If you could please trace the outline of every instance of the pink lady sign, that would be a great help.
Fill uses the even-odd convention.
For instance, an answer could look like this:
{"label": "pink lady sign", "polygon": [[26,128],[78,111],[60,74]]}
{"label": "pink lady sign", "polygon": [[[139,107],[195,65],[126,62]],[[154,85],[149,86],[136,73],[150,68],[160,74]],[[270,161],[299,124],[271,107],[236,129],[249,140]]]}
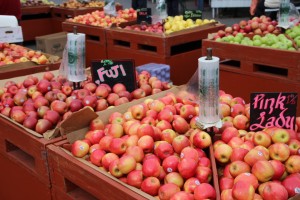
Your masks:
{"label": "pink lady sign", "polygon": [[283,93],[252,93],[250,99],[251,104],[250,107],[250,131],[257,131],[262,130],[269,127],[278,127],[288,129],[295,129],[295,125],[297,106],[297,93],[287,93],[281,92]]}

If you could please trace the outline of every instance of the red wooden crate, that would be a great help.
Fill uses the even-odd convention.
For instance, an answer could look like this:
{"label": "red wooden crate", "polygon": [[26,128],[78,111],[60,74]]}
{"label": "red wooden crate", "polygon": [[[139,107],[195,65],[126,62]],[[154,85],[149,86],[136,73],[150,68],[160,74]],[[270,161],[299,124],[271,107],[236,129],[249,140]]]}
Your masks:
{"label": "red wooden crate", "polygon": [[[70,18],[74,18],[75,16],[82,15],[98,10],[102,11],[103,9],[103,7],[90,7],[75,9],[77,8],[71,8],[57,7],[53,7],[51,11],[52,19],[52,24],[55,31],[55,32],[59,32],[63,31],[62,24],[65,20]],[[116,5],[116,10],[120,10],[123,8],[122,5]]]}
{"label": "red wooden crate", "polygon": [[152,62],[167,64],[171,66],[171,80],[177,85],[184,84],[191,78],[198,66],[198,58],[202,56],[201,46],[202,48],[202,39],[205,39],[209,33],[212,33],[225,28],[224,25],[213,25],[206,25],[173,33],[169,35],[162,35],[151,33],[134,31],[115,28],[108,29],[106,33],[107,41],[107,55],[109,59],[120,58],[125,58],[134,59],[136,67],[137,66]]}
{"label": "red wooden crate", "polygon": [[[63,199],[70,200],[75,198],[78,199],[99,199],[116,200],[121,199],[127,200],[138,199],[136,200],[148,199],[143,192],[134,188],[129,186],[127,187],[94,169],[92,167],[88,166],[77,159],[73,156],[65,152],[62,147],[69,142],[66,141],[62,141],[48,146],[48,156],[50,167],[51,180],[53,188],[53,199]],[[220,194],[217,176],[216,162],[213,156],[213,149],[210,145],[209,154],[211,160],[213,173],[213,185],[217,193],[217,200],[220,200]]]}
{"label": "red wooden crate", "polygon": [[39,65],[32,62],[25,62],[23,63],[12,64],[1,66],[0,67],[0,79],[6,79],[15,77],[20,76],[29,75],[35,73],[47,71],[50,71],[59,69],[60,65],[60,62],[55,63],[53,64]]}
{"label": "red wooden crate", "polygon": [[[221,58],[220,69],[220,89],[235,96],[242,96],[248,103],[250,100],[250,92],[298,92],[300,95],[300,52],[289,51],[249,46],[240,45],[217,42],[210,40],[203,40],[203,55],[206,55],[206,48],[210,47],[213,48],[213,55]],[[297,115],[300,115],[300,109],[297,110]],[[300,99],[298,99],[298,105],[300,105]]]}
{"label": "red wooden crate", "polygon": [[[49,183],[41,182],[40,178],[35,174],[30,173],[26,168],[19,166],[24,164],[18,160],[15,160],[14,157],[9,157],[2,155],[2,151],[0,154],[0,176],[2,180],[0,184],[0,199],[7,200],[21,199],[40,200],[40,199],[47,200],[52,200],[51,189]],[[17,155],[17,154],[22,155],[22,153],[17,151],[10,153]],[[24,155],[24,160],[26,157]]]}
{"label": "red wooden crate", "polygon": [[73,32],[73,27],[77,25],[77,29],[78,33],[82,33],[86,34],[86,67],[92,66],[91,65],[91,61],[95,59],[107,59],[106,44],[106,35],[105,31],[106,29],[101,27],[91,26],[77,23],[67,22],[63,22],[62,27],[63,27],[63,31],[69,32]]}
{"label": "red wooden crate", "polygon": [[[34,176],[41,182],[45,184],[50,185],[46,146],[52,143],[62,140],[64,138],[60,137],[49,140],[35,136],[8,120],[1,116],[0,119],[0,153],[8,159],[18,164],[18,167],[25,169],[27,173]],[[1,171],[0,173],[6,173],[5,171]],[[25,180],[18,180],[21,181],[27,181]]]}
{"label": "red wooden crate", "polygon": [[46,5],[42,5],[44,6],[22,6],[21,8],[21,12],[23,16],[26,15],[42,14],[45,14],[50,13],[51,9],[51,7]]}

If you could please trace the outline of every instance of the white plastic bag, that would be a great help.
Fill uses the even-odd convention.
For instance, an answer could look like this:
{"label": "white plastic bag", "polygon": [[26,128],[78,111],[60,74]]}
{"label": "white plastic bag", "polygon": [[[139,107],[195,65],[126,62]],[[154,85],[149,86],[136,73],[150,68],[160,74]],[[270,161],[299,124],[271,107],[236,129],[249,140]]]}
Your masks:
{"label": "white plastic bag", "polygon": [[107,16],[108,15],[116,16],[117,14],[115,4],[115,0],[107,0],[105,1],[104,12]]}

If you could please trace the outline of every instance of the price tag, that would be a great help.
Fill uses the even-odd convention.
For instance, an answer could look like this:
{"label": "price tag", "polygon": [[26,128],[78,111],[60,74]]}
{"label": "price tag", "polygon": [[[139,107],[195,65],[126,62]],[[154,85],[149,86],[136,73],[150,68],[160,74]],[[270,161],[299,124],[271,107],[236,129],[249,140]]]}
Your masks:
{"label": "price tag", "polygon": [[137,12],[137,23],[140,24],[145,22],[149,24],[152,24],[152,19],[151,8],[140,8],[142,9],[138,9]]}
{"label": "price tag", "polygon": [[252,93],[250,97],[250,103],[251,101],[250,110],[250,131],[257,131],[262,130],[269,127],[277,127],[281,128],[294,130],[295,128],[296,117],[297,105],[297,93]]}
{"label": "price tag", "polygon": [[184,10],[183,18],[184,20],[191,19],[194,21],[198,19],[202,19],[202,11],[200,10],[186,10],[185,12]]}
{"label": "price tag", "polygon": [[136,75],[134,61],[132,60],[102,60],[100,61],[92,61],[92,69],[91,67],[92,78],[95,83],[99,85],[100,84],[105,83],[111,86],[112,87],[113,86],[117,83],[123,83],[126,87],[127,91],[131,92],[136,89]]}

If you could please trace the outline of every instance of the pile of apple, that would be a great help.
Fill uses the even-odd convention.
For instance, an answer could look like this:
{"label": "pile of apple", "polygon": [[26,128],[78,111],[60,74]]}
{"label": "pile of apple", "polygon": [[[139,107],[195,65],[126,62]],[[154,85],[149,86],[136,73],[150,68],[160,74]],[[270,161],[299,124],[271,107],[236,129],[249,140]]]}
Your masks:
{"label": "pile of apple", "polygon": [[84,2],[80,2],[76,0],[69,0],[59,5],[62,7],[67,8],[74,8],[91,7],[104,7],[105,3],[104,1],[96,1]]}
{"label": "pile of apple", "polygon": [[159,34],[163,34],[163,28],[162,23],[158,22],[157,23],[148,25],[149,24],[145,25],[147,24],[139,25],[129,25],[125,27],[123,28],[127,30],[141,31],[155,33]]}
{"label": "pile of apple", "polygon": [[288,50],[295,51],[297,50],[294,46],[292,41],[283,34],[276,35],[271,33],[269,33],[265,35],[254,35],[251,40],[251,37],[244,36],[242,33],[239,33],[234,36],[232,35],[225,36],[221,38],[218,38],[214,41],[221,42],[227,42],[235,44],[240,44],[250,46],[255,46],[268,48],[272,48],[284,50]]}
{"label": "pile of apple", "polygon": [[281,29],[276,27],[278,23],[278,22],[274,20],[272,21],[270,17],[267,17],[263,15],[259,17],[254,17],[250,20],[246,21],[247,20],[242,20],[238,23],[234,24],[231,26],[225,28],[225,30],[219,30],[216,35],[214,39],[221,38],[225,36],[231,35],[235,36],[239,33],[245,34],[249,34],[264,35],[268,33],[278,34],[281,33]]}
{"label": "pile of apple", "polygon": [[28,6],[37,6],[50,5],[54,5],[56,4],[52,1],[44,0],[21,0],[21,5],[25,7]]}
{"label": "pile of apple", "polygon": [[121,104],[153,94],[157,93],[163,90],[169,89],[171,85],[165,82],[162,82],[155,77],[151,77],[147,71],[142,71],[137,77],[139,87],[130,93],[123,84],[119,83],[114,85],[112,88],[106,84],[101,84],[98,86],[92,82],[90,77],[82,83],[82,89],[74,90],[71,82],[67,81],[64,77],[60,76],[55,77],[52,72],[45,72],[41,80],[34,76],[29,76],[23,81],[19,83],[15,83],[14,81],[8,81],[3,88],[0,88],[0,111],[2,115],[9,117],[16,122],[21,124],[25,127],[34,130],[39,133],[42,134],[48,130],[52,129],[62,120],[68,117],[73,112],[77,111],[86,106],[92,107],[95,111],[100,111],[108,108],[109,107],[121,105]]}
{"label": "pile of apple", "polygon": [[208,133],[197,128],[196,124],[199,108],[190,98],[187,94],[176,96],[172,93],[168,93],[167,95],[159,99],[147,99],[142,103],[134,105],[124,113],[115,112],[110,115],[108,124],[104,124],[100,118],[94,119],[90,124],[90,131],[87,132],[84,139],[75,141],[72,145],[71,151],[74,156],[84,158],[124,182],[160,199],[182,199],[186,200],[193,199],[216,199],[216,191],[210,183],[212,179],[211,161],[203,149],[207,149],[212,143],[211,137]]}
{"label": "pile of apple", "polygon": [[295,26],[289,29],[287,29],[285,33],[294,40],[294,41],[298,48],[300,48],[300,25],[296,25],[298,26]]}
{"label": "pile of apple", "polygon": [[132,8],[128,8],[130,9],[118,10],[117,12],[117,16],[113,16],[107,15],[103,12],[105,11],[100,11],[98,10],[84,15],[80,15],[70,19],[68,19],[68,21],[78,23],[96,26],[105,27],[109,27],[113,24],[118,24],[124,22],[128,22],[126,21],[136,19],[137,15],[137,12]]}
{"label": "pile of apple", "polygon": [[171,17],[173,16],[168,16],[165,21],[164,26],[165,33],[168,34],[186,29],[192,28],[206,24],[215,22],[215,20],[214,19],[208,20],[210,19],[198,19],[195,21],[194,21],[191,19],[184,20],[182,15],[178,15],[178,16]]}
{"label": "pile of apple", "polygon": [[[229,94],[224,93],[220,95],[221,108],[221,112],[224,116],[223,120],[224,124],[219,131],[219,136],[213,145],[214,151],[214,155],[219,166],[219,182],[222,200],[234,199],[238,200],[251,199],[276,199],[285,200],[299,193],[300,183],[300,134],[292,130],[288,130],[277,127],[273,127],[267,128],[262,131],[253,132],[247,131],[249,126],[249,104],[245,104],[243,100],[238,97],[234,98]],[[300,117],[296,118],[296,127],[300,127]]]}
{"label": "pile of apple", "polygon": [[47,57],[39,51],[30,50],[24,47],[19,45],[6,43],[1,43],[0,41],[0,66],[8,64],[18,63],[31,61],[36,63],[39,64],[45,64],[49,63],[49,61]]}

